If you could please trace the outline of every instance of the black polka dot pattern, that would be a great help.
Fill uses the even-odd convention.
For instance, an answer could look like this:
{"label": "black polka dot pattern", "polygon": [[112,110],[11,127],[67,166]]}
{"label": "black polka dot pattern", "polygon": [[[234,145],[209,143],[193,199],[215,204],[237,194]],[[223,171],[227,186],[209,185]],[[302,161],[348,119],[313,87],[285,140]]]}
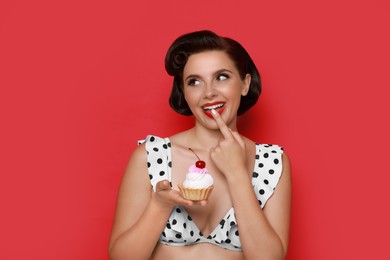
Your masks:
{"label": "black polka dot pattern", "polygon": [[155,136],[147,136],[146,140],[137,142],[140,143],[146,142],[147,160],[147,164],[149,173],[149,177],[154,190],[155,192],[155,187],[158,182],[162,180],[169,180],[172,187],[171,178],[171,164],[172,166],[170,148],[171,146],[169,138],[162,138]]}
{"label": "black polka dot pattern", "polygon": [[[173,244],[177,246],[181,246],[190,245],[195,243],[208,242],[229,250],[242,251],[237,224],[234,212],[234,207],[230,209],[210,234],[203,235],[183,206],[177,206],[172,212],[163,231],[159,241],[163,244]],[[264,207],[268,199],[272,194],[277,184],[281,174],[282,165],[281,164],[282,148],[275,145],[268,145],[256,144],[256,152],[255,163],[252,176],[252,186],[259,202],[260,207]],[[171,155],[171,144],[169,138],[162,138],[154,136],[148,136],[146,140],[146,145],[148,164],[149,178],[154,190],[158,181],[165,179],[169,180],[171,187],[171,170],[172,166]]]}
{"label": "black polka dot pattern", "polygon": [[277,184],[280,178],[282,170],[281,158],[283,153],[282,147],[276,145],[268,144],[265,145],[261,144],[257,144],[256,147],[257,151],[255,159],[255,167],[254,172],[252,175],[252,184],[254,188],[258,201],[262,208],[264,207],[267,201],[272,195]]}
{"label": "black polka dot pattern", "polygon": [[241,251],[241,247],[238,230],[233,208],[230,209],[215,228],[212,233],[204,236],[183,207],[179,206],[173,210],[160,239],[160,243],[167,244],[175,243],[175,245],[188,245],[201,242],[206,242],[216,244],[226,249]]}

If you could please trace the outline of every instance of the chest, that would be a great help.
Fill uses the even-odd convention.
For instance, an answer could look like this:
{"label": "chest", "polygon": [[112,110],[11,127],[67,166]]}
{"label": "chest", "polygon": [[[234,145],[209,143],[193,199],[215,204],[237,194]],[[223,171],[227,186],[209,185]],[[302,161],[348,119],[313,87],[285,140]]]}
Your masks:
{"label": "chest", "polygon": [[[192,219],[201,232],[206,235],[210,234],[232,208],[233,207],[231,198],[229,188],[224,175],[215,165],[207,153],[199,153],[199,158],[206,162],[207,169],[209,174],[212,175],[214,182],[214,188],[206,206],[195,205],[190,207],[185,207],[186,212],[190,215]],[[177,185],[183,182],[188,171],[188,167],[198,159],[190,153],[186,153],[182,149],[174,148],[172,150],[172,164],[171,177],[172,187],[178,191]],[[249,176],[252,176],[255,159],[255,149],[248,149],[247,154],[247,171]],[[224,174],[235,174],[233,172]]]}
{"label": "chest", "polygon": [[[211,195],[207,206],[194,205],[186,208],[179,206],[173,210],[160,239],[160,243],[179,245],[177,246],[196,244],[203,242],[208,242],[226,249],[237,250],[241,250],[238,228],[230,196],[230,192],[224,176],[215,166],[210,159],[207,151],[198,153],[200,159],[206,161],[207,167],[214,180],[214,189]],[[190,165],[194,163],[197,159],[194,155],[188,152],[187,148],[180,149],[174,144],[171,150],[171,144],[169,139],[162,139],[151,137],[146,144],[146,148],[148,155],[148,168],[149,176],[153,189],[160,180],[166,179],[171,182],[173,189],[177,189],[176,185],[182,183]],[[246,158],[247,172],[251,177],[253,189],[261,207],[263,207],[268,199],[272,194],[276,186],[280,176],[282,167],[280,163],[282,151],[278,147],[270,145],[262,145],[256,144],[246,151]]]}

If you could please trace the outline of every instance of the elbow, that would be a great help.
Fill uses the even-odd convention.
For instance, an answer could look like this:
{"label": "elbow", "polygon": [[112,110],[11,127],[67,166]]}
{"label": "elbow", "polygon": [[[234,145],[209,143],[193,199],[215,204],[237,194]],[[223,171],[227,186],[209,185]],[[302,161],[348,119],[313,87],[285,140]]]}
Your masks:
{"label": "elbow", "polygon": [[281,243],[279,247],[278,247],[276,251],[275,249],[275,254],[272,259],[271,257],[270,259],[281,260],[282,260],[286,259],[287,255],[287,246],[285,246]]}
{"label": "elbow", "polygon": [[282,260],[286,259],[288,250],[288,247],[282,243],[280,243],[276,249],[275,247],[274,256],[269,259]]}
{"label": "elbow", "polygon": [[281,253],[279,254],[257,254],[249,256],[245,255],[245,259],[262,260],[285,260],[286,256],[286,255]]}
{"label": "elbow", "polygon": [[110,260],[115,260],[116,258],[114,256],[113,248],[114,247],[110,246],[108,248],[108,255]]}
{"label": "elbow", "polygon": [[286,247],[281,243],[273,243],[275,244],[270,244],[266,247],[262,248],[265,250],[252,250],[249,252],[244,250],[245,259],[262,260],[282,260],[286,259],[287,255],[287,247]]}
{"label": "elbow", "polygon": [[114,251],[109,249],[108,254],[110,260],[120,260],[125,258],[118,256],[117,253],[116,255]]}
{"label": "elbow", "polygon": [[120,260],[120,259],[116,253],[115,247],[115,243],[111,241],[110,242],[108,248],[108,255],[110,260]]}
{"label": "elbow", "polygon": [[281,240],[283,239],[278,238],[277,241],[278,242],[274,244],[272,252],[273,252],[273,256],[267,259],[283,260],[287,257],[288,249],[288,242],[286,241]]}
{"label": "elbow", "polygon": [[282,258],[280,259],[285,259],[287,257],[288,251],[288,241],[281,241],[281,249],[283,253]]}

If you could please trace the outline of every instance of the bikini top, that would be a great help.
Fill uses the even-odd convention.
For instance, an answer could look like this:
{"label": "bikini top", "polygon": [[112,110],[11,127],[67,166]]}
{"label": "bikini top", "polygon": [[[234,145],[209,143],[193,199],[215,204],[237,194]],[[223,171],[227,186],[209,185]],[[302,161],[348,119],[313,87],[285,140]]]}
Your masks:
{"label": "bikini top", "polygon": [[[170,216],[159,240],[160,243],[172,246],[183,246],[206,242],[219,246],[226,249],[237,251],[242,251],[237,224],[233,207],[232,206],[211,233],[206,237],[204,236],[183,206],[176,206],[172,211]],[[252,185],[261,208],[263,208],[273,192],[280,178],[282,170],[282,162],[281,160],[283,149],[277,145],[263,144],[256,144],[256,155],[252,179]],[[145,140],[138,143],[146,142],[147,162],[149,177],[154,191],[155,191],[157,182],[165,179],[169,181],[172,188],[171,168],[172,170],[171,151],[171,143],[169,138],[162,138],[150,135]]]}

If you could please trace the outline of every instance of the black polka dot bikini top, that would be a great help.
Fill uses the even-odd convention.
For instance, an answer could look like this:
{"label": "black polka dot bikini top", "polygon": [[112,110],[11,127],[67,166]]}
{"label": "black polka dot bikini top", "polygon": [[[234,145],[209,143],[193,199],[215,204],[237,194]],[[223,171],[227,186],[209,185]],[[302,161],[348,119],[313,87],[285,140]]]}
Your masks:
{"label": "black polka dot bikini top", "polygon": [[[211,234],[206,237],[203,235],[183,206],[177,206],[173,210],[170,216],[159,240],[160,243],[172,246],[184,246],[199,243],[211,243],[226,249],[238,251],[242,251],[234,208],[231,208],[220,221]],[[252,179],[252,184],[261,209],[273,193],[281,175],[282,167],[281,157],[283,152],[282,148],[276,145],[272,145],[256,144],[256,156]],[[147,159],[149,178],[155,192],[156,183],[161,180],[168,179],[172,187],[171,170],[172,165],[171,156],[171,143],[169,138],[161,138],[156,136],[148,135],[145,141],[139,141],[141,143],[146,141]]]}

